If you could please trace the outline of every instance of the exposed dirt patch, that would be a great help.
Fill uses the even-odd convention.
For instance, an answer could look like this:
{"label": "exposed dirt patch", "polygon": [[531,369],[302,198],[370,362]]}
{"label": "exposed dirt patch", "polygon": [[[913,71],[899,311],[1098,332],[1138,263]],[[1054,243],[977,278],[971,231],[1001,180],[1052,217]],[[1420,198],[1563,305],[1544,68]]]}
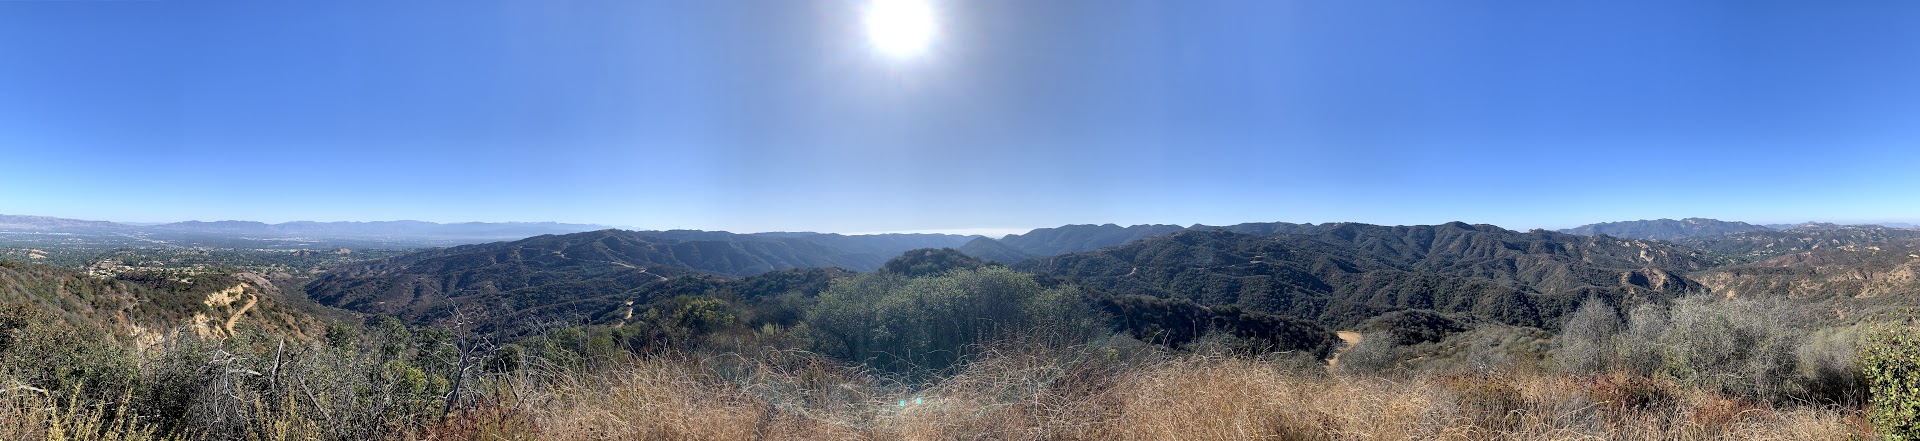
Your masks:
{"label": "exposed dirt patch", "polygon": [[248,301],[228,318],[224,325],[225,330],[228,336],[235,336],[235,326],[242,316],[255,306],[258,300],[258,295],[248,294]]}
{"label": "exposed dirt patch", "polygon": [[1337,366],[1338,360],[1340,356],[1361,342],[1363,337],[1360,333],[1353,331],[1337,331],[1336,333],[1339,339],[1344,343],[1340,348],[1336,350],[1328,360],[1329,367]]}

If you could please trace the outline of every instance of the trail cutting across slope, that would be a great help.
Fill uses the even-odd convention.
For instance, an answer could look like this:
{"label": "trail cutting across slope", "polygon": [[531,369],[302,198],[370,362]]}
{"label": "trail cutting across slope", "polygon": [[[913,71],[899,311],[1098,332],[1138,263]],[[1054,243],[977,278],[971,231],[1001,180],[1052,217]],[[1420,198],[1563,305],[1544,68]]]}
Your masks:
{"label": "trail cutting across slope", "polygon": [[258,300],[258,296],[248,292],[248,301],[228,318],[224,325],[226,331],[228,336],[235,336],[235,327],[240,318],[257,304]]}

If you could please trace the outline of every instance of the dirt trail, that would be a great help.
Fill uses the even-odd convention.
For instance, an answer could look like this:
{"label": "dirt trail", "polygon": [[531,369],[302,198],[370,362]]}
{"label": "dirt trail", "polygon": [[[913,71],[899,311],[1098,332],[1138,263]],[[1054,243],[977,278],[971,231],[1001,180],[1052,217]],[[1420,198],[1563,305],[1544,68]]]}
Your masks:
{"label": "dirt trail", "polygon": [[257,304],[258,296],[254,294],[249,293],[247,302],[240,308],[230,316],[224,325],[227,335],[231,336],[235,335],[235,326],[242,316]]}
{"label": "dirt trail", "polygon": [[631,269],[639,270],[637,271],[643,273],[655,276],[661,281],[670,280],[667,277],[650,273],[647,269],[635,266],[624,262],[614,261],[608,261],[608,263]]}
{"label": "dirt trail", "polygon": [[648,274],[658,278],[661,281],[665,281],[670,279],[662,275],[654,274],[649,272],[644,268],[636,268],[639,272]]}
{"label": "dirt trail", "polygon": [[1335,351],[1328,361],[1329,367],[1337,366],[1338,360],[1341,355],[1350,350],[1362,341],[1363,337],[1360,333],[1353,331],[1336,331],[1337,337],[1345,343]]}

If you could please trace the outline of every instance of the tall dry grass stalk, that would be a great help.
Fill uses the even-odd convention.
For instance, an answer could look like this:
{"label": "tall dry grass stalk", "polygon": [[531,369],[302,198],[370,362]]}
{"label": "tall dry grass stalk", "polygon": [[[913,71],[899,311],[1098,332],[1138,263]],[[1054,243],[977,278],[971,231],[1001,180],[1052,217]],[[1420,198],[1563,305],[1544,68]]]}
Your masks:
{"label": "tall dry grass stalk", "polygon": [[16,387],[0,394],[0,439],[13,440],[82,441],[140,441],[169,439],[157,435],[152,427],[140,425],[135,417],[128,414],[128,397],[123,397],[115,402],[83,402],[77,392],[64,400],[43,391],[26,391]]}

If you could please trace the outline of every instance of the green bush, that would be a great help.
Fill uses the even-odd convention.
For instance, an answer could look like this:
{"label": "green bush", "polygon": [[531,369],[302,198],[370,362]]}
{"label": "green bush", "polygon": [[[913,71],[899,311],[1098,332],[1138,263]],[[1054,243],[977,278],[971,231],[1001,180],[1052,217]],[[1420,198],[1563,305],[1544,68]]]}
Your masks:
{"label": "green bush", "polygon": [[1870,333],[1861,351],[1859,364],[1867,382],[1871,395],[1872,408],[1870,418],[1885,440],[1920,440],[1920,327],[1902,325],[1881,327]]}
{"label": "green bush", "polygon": [[987,265],[985,261],[972,257],[950,248],[940,249],[917,249],[909,251],[884,263],[880,272],[904,275],[908,277],[917,277],[939,275],[958,269],[977,269]]}
{"label": "green bush", "polygon": [[1454,319],[1430,310],[1403,310],[1387,313],[1367,320],[1357,329],[1368,334],[1380,334],[1382,338],[1390,338],[1395,345],[1412,345],[1422,343],[1438,342],[1453,334],[1468,330],[1467,326]]}
{"label": "green bush", "polygon": [[104,401],[118,398],[137,382],[137,371],[131,352],[116,344],[104,330],[73,325],[56,319],[32,307],[0,306],[0,387],[25,386],[52,392],[79,391],[85,400]]}

